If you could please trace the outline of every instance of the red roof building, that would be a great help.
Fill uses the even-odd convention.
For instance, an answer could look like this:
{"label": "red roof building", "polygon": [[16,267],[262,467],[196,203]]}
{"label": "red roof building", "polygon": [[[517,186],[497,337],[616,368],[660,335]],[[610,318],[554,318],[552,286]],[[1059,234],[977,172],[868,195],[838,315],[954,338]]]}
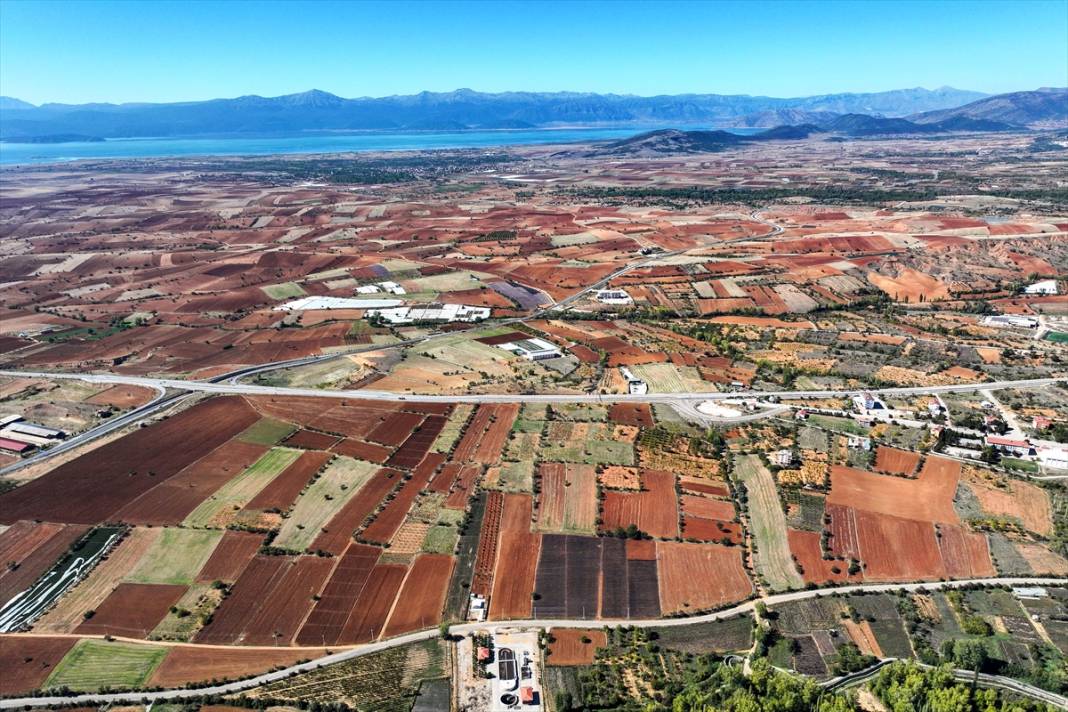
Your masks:
{"label": "red roof building", "polygon": [[523,704],[532,704],[534,701],[534,691],[532,687],[528,686],[524,686],[520,688],[520,699]]}
{"label": "red roof building", "polygon": [[1,437],[0,438],[0,450],[21,454],[33,449],[34,445],[28,443]]}

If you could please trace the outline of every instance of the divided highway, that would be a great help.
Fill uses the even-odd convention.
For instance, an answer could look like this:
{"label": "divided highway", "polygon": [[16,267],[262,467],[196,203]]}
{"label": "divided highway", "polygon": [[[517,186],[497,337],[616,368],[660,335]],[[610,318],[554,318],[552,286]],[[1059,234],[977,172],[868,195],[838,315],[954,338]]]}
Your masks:
{"label": "divided highway", "polygon": [[33,371],[1,370],[1,376],[84,380],[89,383],[138,385],[147,387],[209,393],[257,395],[295,396],[392,401],[444,402],[449,403],[601,403],[632,402],[674,404],[690,401],[725,400],[750,398],[783,400],[843,398],[865,393],[887,396],[926,395],[942,393],[1041,387],[1054,384],[1064,379],[1053,378],[971,383],[939,386],[899,387],[875,389],[757,391],[621,394],[578,393],[574,394],[489,394],[425,395],[366,389],[352,390],[327,390],[312,388],[279,387],[234,383],[231,374],[209,381],[195,381],[106,374],[75,374]]}

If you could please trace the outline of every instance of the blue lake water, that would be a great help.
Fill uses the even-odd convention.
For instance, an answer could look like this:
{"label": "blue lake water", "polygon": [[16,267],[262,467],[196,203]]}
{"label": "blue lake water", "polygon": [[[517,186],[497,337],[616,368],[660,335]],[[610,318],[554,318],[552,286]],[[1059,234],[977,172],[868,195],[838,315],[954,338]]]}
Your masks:
{"label": "blue lake water", "polygon": [[[628,127],[624,128],[579,128],[438,132],[366,132],[346,134],[273,136],[269,137],[169,138],[110,139],[103,142],[77,142],[58,144],[34,144],[0,143],[0,165],[49,163],[83,159],[121,159],[159,157],[295,154],[460,148],[480,148],[504,146],[584,142],[625,138],[651,129]],[[751,134],[763,129],[729,129],[732,133]]]}

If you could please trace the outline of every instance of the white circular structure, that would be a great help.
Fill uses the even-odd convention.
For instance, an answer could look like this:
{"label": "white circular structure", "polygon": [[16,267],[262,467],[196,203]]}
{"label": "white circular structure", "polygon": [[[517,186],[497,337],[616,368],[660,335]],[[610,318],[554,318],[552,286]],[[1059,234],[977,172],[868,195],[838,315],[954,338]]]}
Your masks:
{"label": "white circular structure", "polygon": [[734,418],[742,415],[741,411],[733,408],[727,407],[715,401],[710,400],[702,402],[696,406],[696,410],[702,414],[718,418]]}

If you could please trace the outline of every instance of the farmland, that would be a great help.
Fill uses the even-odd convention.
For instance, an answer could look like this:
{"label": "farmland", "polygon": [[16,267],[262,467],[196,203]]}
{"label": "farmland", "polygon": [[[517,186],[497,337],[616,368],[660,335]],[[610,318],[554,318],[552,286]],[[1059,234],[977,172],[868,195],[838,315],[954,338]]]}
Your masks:
{"label": "farmland", "polygon": [[[889,393],[884,388],[1065,378],[1060,343],[985,317],[1017,315],[1063,332],[1067,217],[1057,203],[999,197],[995,184],[1047,191],[1049,176],[1022,168],[1030,144],[1014,132],[926,140],[873,137],[845,146],[822,137],[729,148],[711,155],[592,157],[606,147],[527,147],[485,156],[469,150],[346,157],[347,165],[405,163],[404,181],[340,186],[226,159],[212,169],[184,159],[12,170],[0,209],[6,252],[0,263],[0,366],[10,369],[193,379],[224,392],[195,394],[64,454],[21,465],[19,454],[0,455],[0,467],[18,466],[0,480],[0,630],[3,689],[175,686],[246,674],[451,623],[571,618],[584,628],[552,630],[545,683],[581,692],[595,671],[637,700],[705,655],[743,651],[816,677],[829,677],[852,651],[942,661],[945,640],[981,639],[994,657],[1038,677],[1034,644],[1064,652],[1063,595],[1023,602],[993,593],[831,597],[779,606],[756,633],[751,617],[656,629],[657,638],[615,629],[631,621],[698,615],[780,592],[812,587],[1068,573],[1063,527],[1064,493],[1055,468],[1032,455],[984,452],[983,439],[1011,420],[1047,455],[1068,422],[1068,395],[1061,386],[998,390],[996,407],[982,393]],[[429,702],[461,668],[455,640],[396,647],[271,684],[249,694],[269,706],[340,702],[355,708],[398,709]],[[152,388],[35,377],[0,378],[0,411],[76,434],[154,398]],[[418,311],[441,302],[488,309],[477,321],[390,320],[358,308],[326,309],[322,299],[393,298]],[[612,400],[645,389],[647,394],[716,394],[715,406],[695,410],[698,398]],[[885,400],[886,418],[833,391],[870,392]],[[504,348],[538,339],[561,355],[530,359]],[[830,391],[820,398],[759,398],[754,393]],[[586,289],[600,281],[628,298],[617,304]],[[1037,278],[1053,279],[1058,295],[1024,291]],[[237,370],[279,362],[288,368],[235,377]],[[1046,172],[1063,172],[1064,157],[1050,150]],[[612,672],[634,663],[633,677]]]}
{"label": "farmland", "polygon": [[761,575],[765,577],[773,590],[800,587],[803,583],[790,558],[790,549],[787,541],[786,521],[776,491],[772,476],[754,455],[737,459],[735,472],[746,488],[748,495],[748,511],[757,545],[757,565]]}

